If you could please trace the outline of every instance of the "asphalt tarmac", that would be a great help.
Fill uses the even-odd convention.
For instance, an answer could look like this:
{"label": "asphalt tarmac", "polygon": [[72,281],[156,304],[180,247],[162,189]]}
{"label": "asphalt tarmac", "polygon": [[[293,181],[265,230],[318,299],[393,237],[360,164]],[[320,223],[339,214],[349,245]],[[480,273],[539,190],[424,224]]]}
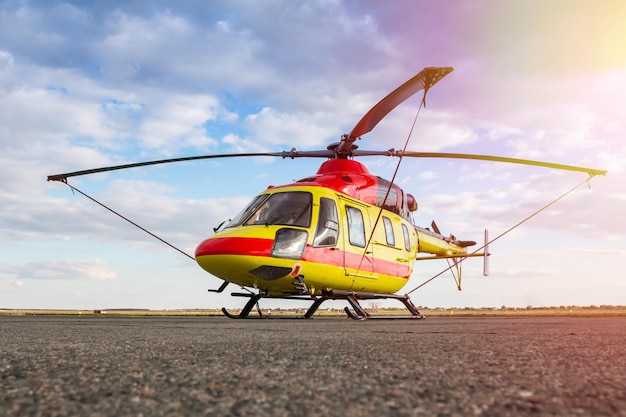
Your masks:
{"label": "asphalt tarmac", "polygon": [[626,317],[608,318],[430,318],[423,321],[354,321],[343,318],[316,318],[312,320],[236,320],[206,317],[109,317],[103,316],[0,316],[0,416],[9,416],[252,416],[626,416]]}

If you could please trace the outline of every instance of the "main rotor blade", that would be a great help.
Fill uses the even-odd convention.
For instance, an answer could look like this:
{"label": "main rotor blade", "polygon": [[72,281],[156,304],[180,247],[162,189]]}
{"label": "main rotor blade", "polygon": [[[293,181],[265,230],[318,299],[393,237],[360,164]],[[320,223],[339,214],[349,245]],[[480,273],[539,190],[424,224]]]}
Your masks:
{"label": "main rotor blade", "polygon": [[266,156],[287,158],[308,157],[322,157],[326,158],[330,157],[334,154],[329,150],[309,151],[300,152],[293,148],[291,151],[255,153],[220,154],[197,156],[176,158],[150,161],[113,166],[72,172],[47,176],[48,181],[66,181],[67,178],[71,177],[98,173],[103,172],[161,164],[188,161],[206,159],[228,158],[241,157]]}
{"label": "main rotor blade", "polygon": [[423,89],[427,90],[448,74],[454,70],[450,67],[426,67],[416,75],[389,94],[368,111],[356,125],[348,136],[341,143],[337,149],[337,153],[345,153],[349,151],[352,144],[355,140],[366,133],[370,132],[384,117],[396,107],[414,94]]}
{"label": "main rotor blade", "polygon": [[608,171],[590,168],[568,165],[532,160],[497,156],[472,154],[451,153],[398,151],[393,149],[386,151],[353,150],[353,157],[364,156],[387,156],[406,157],[429,158],[443,158],[490,161],[519,164],[543,167],[555,169],[589,173],[590,176],[605,175]]}

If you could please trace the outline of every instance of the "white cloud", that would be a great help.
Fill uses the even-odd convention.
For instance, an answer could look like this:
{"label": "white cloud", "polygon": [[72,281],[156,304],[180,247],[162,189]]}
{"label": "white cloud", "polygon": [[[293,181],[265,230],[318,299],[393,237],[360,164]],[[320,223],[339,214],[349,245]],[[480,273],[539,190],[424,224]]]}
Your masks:
{"label": "white cloud", "polygon": [[197,146],[200,150],[212,146],[217,143],[207,135],[203,128],[204,124],[215,119],[219,102],[216,98],[208,95],[173,94],[163,95],[158,93],[146,106],[146,114],[138,133],[139,142],[142,147],[149,148],[166,149],[170,152],[175,152],[179,149],[190,146]]}
{"label": "white cloud", "polygon": [[[92,279],[101,280],[108,280],[117,278],[117,273],[111,270],[107,264],[99,259],[89,260],[69,260],[52,261],[39,261],[18,265],[1,265],[2,272],[8,274],[17,276],[16,283],[29,279],[60,280]],[[22,284],[16,284],[18,287]]]}
{"label": "white cloud", "polygon": [[[443,151],[537,158],[609,169],[609,176],[593,179],[591,190],[580,189],[531,222],[533,229],[615,246],[623,243],[626,234],[623,161],[626,156],[624,110],[618,104],[626,93],[623,44],[610,45],[611,35],[623,34],[618,6],[613,14],[596,8],[588,14],[579,4],[573,8],[529,2],[493,6],[485,2],[460,2],[453,7],[405,2],[229,2],[169,4],[114,0],[100,4],[12,3],[0,6],[0,164],[1,244],[4,250],[0,262],[10,266],[16,245],[50,245],[46,252],[25,249],[13,271],[15,285],[29,277],[68,279],[78,276],[106,281],[118,271],[103,253],[119,245],[122,259],[128,247],[141,248],[151,255],[167,249],[87,199],[45,179],[46,175],[140,160],[205,153],[319,149],[339,139],[383,96],[427,65],[452,65],[456,69],[430,91],[409,148],[416,151]],[[263,159],[251,163],[223,160],[71,178],[70,182],[190,253],[211,228],[238,211],[265,183],[287,183],[314,164]],[[486,225],[501,229],[531,213],[579,181],[579,174],[562,174],[492,163],[431,160],[403,160],[401,185],[419,199],[419,216],[437,219],[443,230],[472,232]],[[420,100],[419,94],[393,111],[359,143],[361,149],[401,148],[407,135]],[[396,161],[364,160],[372,172],[391,173]],[[573,32],[590,41],[558,54]],[[541,16],[532,29],[515,16]],[[137,261],[149,275],[150,261],[124,258],[130,264]],[[56,254],[58,261],[43,261],[40,253]],[[69,250],[55,248],[55,243],[79,244]],[[531,233],[519,233],[514,241],[528,238]],[[75,247],[85,251],[76,261]]]}
{"label": "white cloud", "polygon": [[309,145],[321,146],[334,136],[338,138],[340,134],[328,127],[327,123],[322,122],[331,118],[329,114],[316,114],[310,115],[297,112],[281,113],[268,107],[264,107],[259,113],[248,115],[244,121],[244,125],[252,132],[252,136],[258,141],[267,145],[290,144],[296,146],[301,143]]}
{"label": "white cloud", "polygon": [[12,55],[9,51],[0,50],[0,71],[7,71],[13,66],[14,60]]}

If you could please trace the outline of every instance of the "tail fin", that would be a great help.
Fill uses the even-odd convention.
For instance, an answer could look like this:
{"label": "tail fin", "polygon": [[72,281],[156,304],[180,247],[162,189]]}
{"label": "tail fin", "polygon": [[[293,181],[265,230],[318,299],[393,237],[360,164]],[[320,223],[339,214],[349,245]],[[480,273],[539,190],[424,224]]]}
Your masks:
{"label": "tail fin", "polygon": [[485,229],[484,234],[484,240],[483,253],[484,251],[483,260],[483,276],[489,276],[489,255],[490,257],[489,248],[489,240],[488,231],[489,230]]}

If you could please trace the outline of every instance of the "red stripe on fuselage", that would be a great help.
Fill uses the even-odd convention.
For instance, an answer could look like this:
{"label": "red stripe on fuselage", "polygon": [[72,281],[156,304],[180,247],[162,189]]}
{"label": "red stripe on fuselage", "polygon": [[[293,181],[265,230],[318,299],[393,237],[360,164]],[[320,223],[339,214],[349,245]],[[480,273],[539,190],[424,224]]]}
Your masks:
{"label": "red stripe on fuselage", "polygon": [[219,238],[208,239],[201,243],[196,250],[196,257],[211,255],[232,255],[261,256],[270,257],[273,244],[273,240],[269,239],[257,238],[229,237]]}
{"label": "red stripe on fuselage", "polygon": [[[195,257],[215,255],[237,255],[248,256],[271,257],[271,251],[274,241],[270,239],[234,237],[208,239],[201,243],[196,250]],[[307,245],[302,260],[305,261],[343,267],[345,262],[347,268],[364,270],[364,264],[371,261],[363,260],[360,254],[327,247],[317,248]],[[374,272],[395,276],[408,279],[411,271],[408,265],[379,258],[374,258]]]}

